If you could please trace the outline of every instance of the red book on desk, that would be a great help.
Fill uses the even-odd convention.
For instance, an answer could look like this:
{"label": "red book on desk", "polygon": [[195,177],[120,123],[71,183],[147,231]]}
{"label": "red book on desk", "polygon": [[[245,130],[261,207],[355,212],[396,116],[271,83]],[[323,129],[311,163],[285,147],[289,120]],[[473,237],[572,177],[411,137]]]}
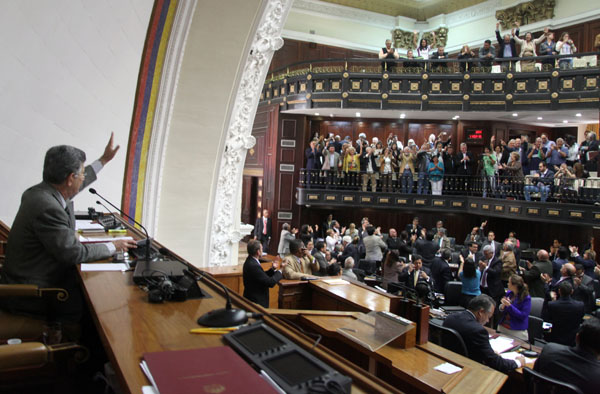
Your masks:
{"label": "red book on desk", "polygon": [[235,393],[235,394],[276,393],[274,389],[232,349],[226,346],[203,348],[188,350],[145,353],[143,357],[160,394]]}

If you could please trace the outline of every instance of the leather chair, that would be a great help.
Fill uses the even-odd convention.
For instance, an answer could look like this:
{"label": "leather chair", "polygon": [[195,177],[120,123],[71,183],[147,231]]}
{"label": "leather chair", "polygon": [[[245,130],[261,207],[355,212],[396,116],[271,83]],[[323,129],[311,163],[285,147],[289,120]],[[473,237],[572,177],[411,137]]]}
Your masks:
{"label": "leather chair", "polygon": [[468,350],[460,334],[453,329],[444,326],[434,321],[430,321],[429,336],[429,340],[436,344],[463,356],[468,357]]}
{"label": "leather chair", "polygon": [[526,386],[526,392],[532,394],[558,393],[565,394],[583,394],[583,392],[577,387],[571,384],[560,381],[549,377],[543,374],[526,367],[523,370],[523,374]]}
{"label": "leather chair", "polygon": [[534,315],[530,315],[528,319],[528,339],[529,343],[533,344],[536,339],[544,339],[543,323],[542,319]]}
{"label": "leather chair", "polygon": [[460,305],[460,301],[462,288],[462,282],[458,281],[450,281],[446,283],[444,294],[445,296],[444,306],[456,306]]}
{"label": "leather chair", "polygon": [[370,260],[363,259],[359,260],[358,266],[357,268],[362,270],[368,275],[372,275],[376,273],[377,271],[377,264],[376,262],[371,260]]}
{"label": "leather chair", "polygon": [[531,297],[531,306],[530,315],[541,319],[542,317],[542,311],[544,302],[544,298],[540,297]]}

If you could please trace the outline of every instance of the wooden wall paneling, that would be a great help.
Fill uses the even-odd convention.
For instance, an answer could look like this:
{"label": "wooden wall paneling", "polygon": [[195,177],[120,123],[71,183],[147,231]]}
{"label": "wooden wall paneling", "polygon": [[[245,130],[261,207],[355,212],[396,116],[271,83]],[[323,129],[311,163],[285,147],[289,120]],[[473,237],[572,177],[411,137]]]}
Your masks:
{"label": "wooden wall paneling", "polygon": [[293,207],[294,198],[294,194],[297,184],[293,181],[298,177],[294,177],[294,173],[290,172],[280,172],[278,182],[279,180],[279,185],[278,190],[279,194],[278,203],[278,211],[292,211]]}

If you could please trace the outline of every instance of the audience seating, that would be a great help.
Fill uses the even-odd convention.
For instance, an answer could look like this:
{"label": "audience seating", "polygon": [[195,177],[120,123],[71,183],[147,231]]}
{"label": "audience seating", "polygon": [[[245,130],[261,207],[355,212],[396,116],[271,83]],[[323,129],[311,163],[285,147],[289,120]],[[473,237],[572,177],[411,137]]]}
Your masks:
{"label": "audience seating", "polygon": [[434,343],[447,349],[464,356],[468,358],[468,353],[467,348],[460,334],[453,329],[446,327],[439,323],[433,320],[430,320],[429,331],[429,340]]}
{"label": "audience seating", "polygon": [[534,316],[541,319],[542,317],[542,310],[544,302],[544,298],[538,297],[531,297],[531,307],[530,316]]}
{"label": "audience seating", "polygon": [[526,392],[533,394],[544,394],[548,393],[561,394],[584,394],[581,390],[575,386],[552,378],[526,367],[522,369],[526,385]]}
{"label": "audience seating", "polygon": [[377,264],[376,262],[371,260],[361,259],[358,264],[358,269],[362,270],[368,275],[372,275],[376,273],[377,269]]}

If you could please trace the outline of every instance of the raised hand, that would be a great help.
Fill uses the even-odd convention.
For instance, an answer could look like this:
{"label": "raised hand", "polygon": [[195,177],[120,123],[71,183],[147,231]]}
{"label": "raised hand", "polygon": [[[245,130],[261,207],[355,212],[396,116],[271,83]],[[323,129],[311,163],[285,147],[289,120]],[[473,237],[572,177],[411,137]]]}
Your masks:
{"label": "raised hand", "polygon": [[103,155],[99,158],[100,162],[104,165],[113,159],[120,147],[118,144],[115,148],[114,145],[114,132],[111,132],[111,135],[109,140],[106,146]]}

